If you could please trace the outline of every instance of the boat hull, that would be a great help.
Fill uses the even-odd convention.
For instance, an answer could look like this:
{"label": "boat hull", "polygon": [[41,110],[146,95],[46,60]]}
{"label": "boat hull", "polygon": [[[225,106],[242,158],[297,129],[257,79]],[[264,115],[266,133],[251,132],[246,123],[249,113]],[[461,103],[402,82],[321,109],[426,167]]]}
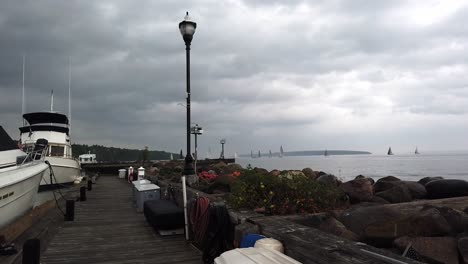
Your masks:
{"label": "boat hull", "polygon": [[2,196],[0,202],[0,228],[2,228],[27,212],[33,207],[36,197],[41,179],[48,167],[45,163],[37,163],[35,164],[30,164],[15,168],[11,170],[0,172],[0,177],[21,178],[17,175],[23,175],[22,180],[13,183],[0,188],[0,195]]}
{"label": "boat hull", "polygon": [[43,178],[40,183],[41,186],[44,186],[58,184],[69,184],[73,183],[78,176],[80,176],[81,170],[79,162],[77,160],[73,159],[54,157],[46,157],[46,161],[47,161],[51,164],[53,172],[55,177],[51,183],[50,177],[50,173],[49,169],[47,169]]}

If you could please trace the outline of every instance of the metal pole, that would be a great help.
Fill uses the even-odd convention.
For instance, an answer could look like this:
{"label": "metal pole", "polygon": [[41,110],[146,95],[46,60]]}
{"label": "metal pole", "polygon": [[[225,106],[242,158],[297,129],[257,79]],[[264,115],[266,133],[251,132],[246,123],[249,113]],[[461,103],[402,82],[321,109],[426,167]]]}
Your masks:
{"label": "metal pole", "polygon": [[186,92],[187,116],[187,128],[186,126],[187,132],[187,153],[185,159],[184,175],[192,175],[194,174],[193,167],[193,158],[191,154],[190,126],[191,120],[191,116],[190,93],[190,43],[186,41],[186,84],[187,88]]}
{"label": "metal pole", "polygon": [[194,136],[195,134],[195,150],[194,169],[195,174],[197,174],[197,166],[196,168],[198,158],[197,149],[197,135],[195,132]]}
{"label": "metal pole", "polygon": [[186,185],[186,177],[184,174],[182,177],[183,199],[184,214],[185,228],[185,234],[186,240],[189,240],[189,236],[188,221],[187,206],[187,202]]}

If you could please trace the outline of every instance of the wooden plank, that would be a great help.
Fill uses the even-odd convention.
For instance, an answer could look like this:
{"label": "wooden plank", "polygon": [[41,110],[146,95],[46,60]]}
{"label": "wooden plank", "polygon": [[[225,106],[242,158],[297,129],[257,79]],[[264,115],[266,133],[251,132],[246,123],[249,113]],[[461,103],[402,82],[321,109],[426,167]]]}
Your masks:
{"label": "wooden plank", "polygon": [[148,225],[142,213],[137,213],[132,204],[132,194],[131,185],[115,176],[101,176],[91,191],[87,192],[87,202],[76,203],[74,222],[65,222],[59,229],[57,233],[49,244],[41,259],[41,263],[47,264],[60,263],[201,263],[201,253],[185,241],[183,236],[160,237],[152,227]]}

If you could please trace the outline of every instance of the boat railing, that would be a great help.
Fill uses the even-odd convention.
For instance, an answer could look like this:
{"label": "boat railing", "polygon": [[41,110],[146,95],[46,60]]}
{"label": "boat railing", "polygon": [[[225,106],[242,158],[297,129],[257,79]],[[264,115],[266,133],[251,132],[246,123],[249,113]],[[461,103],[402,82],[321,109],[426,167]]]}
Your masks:
{"label": "boat railing", "polygon": [[17,162],[15,163],[20,166],[25,164],[28,163],[36,161],[43,161],[46,155],[47,147],[47,140],[43,140],[39,139],[35,144],[33,150],[27,152],[25,156],[21,156],[17,157]]}

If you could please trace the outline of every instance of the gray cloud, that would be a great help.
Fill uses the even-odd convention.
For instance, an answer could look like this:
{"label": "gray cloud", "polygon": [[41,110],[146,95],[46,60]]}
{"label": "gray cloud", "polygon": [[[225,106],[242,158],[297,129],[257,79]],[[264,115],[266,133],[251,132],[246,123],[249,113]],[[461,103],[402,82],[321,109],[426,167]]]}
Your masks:
{"label": "gray cloud", "polygon": [[72,58],[73,80],[73,140],[79,143],[101,144],[142,148],[145,144],[153,148],[177,151],[185,146],[185,109],[178,103],[185,103],[185,55],[184,44],[177,27],[188,8],[198,27],[192,45],[192,79],[193,119],[206,129],[200,140],[201,153],[217,149],[221,138],[228,138],[228,151],[247,153],[252,149],[276,149],[282,144],[290,149],[351,148],[374,151],[384,148],[390,143],[394,145],[418,144],[426,149],[468,148],[463,133],[438,132],[442,126],[457,132],[467,129],[465,120],[468,116],[468,36],[468,6],[456,3],[389,1],[232,1],[226,2],[209,0],[198,2],[156,1],[130,1],[66,2],[53,0],[27,1],[2,1],[0,12],[0,30],[2,37],[0,44],[0,112],[2,124],[16,138],[20,121],[21,100],[22,54],[27,56],[26,78],[27,108],[30,112],[48,109],[50,90],[54,90],[56,110],[67,112],[67,84],[68,58]]}

